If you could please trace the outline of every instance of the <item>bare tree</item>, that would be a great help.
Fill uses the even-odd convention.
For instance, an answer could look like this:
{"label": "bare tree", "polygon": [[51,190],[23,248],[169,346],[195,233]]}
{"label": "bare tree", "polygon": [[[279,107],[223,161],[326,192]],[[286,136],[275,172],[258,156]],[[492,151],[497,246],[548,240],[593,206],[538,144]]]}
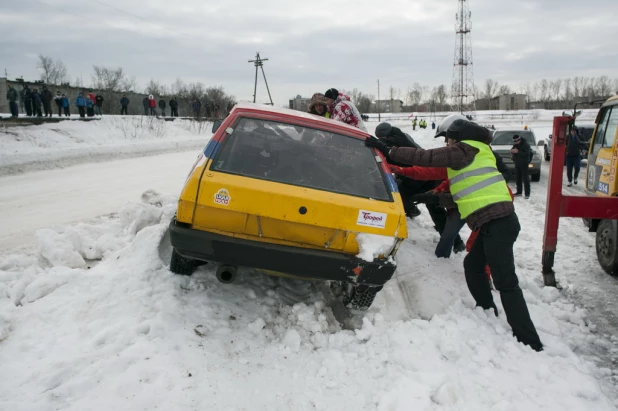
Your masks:
{"label": "bare tree", "polygon": [[131,91],[136,88],[136,82],[135,77],[127,77],[121,67],[115,68],[106,68],[108,67],[93,65],[94,73],[92,76],[92,84],[94,88],[102,90],[118,92],[125,91]]}
{"label": "bare tree", "polygon": [[491,102],[493,98],[497,96],[499,86],[497,82],[492,79],[488,79],[485,81],[484,90],[484,96],[488,101],[489,105],[489,109],[492,109],[492,104]]}
{"label": "bare tree", "polygon": [[151,78],[151,79],[147,84],[144,90],[145,93],[148,94],[157,95],[161,95],[165,93],[163,91],[164,87],[158,82]]}
{"label": "bare tree", "polygon": [[439,111],[443,111],[443,106],[445,105],[447,98],[448,100],[448,95],[447,90],[445,85],[441,85],[437,87],[435,95],[436,97],[437,102],[439,106]]}
{"label": "bare tree", "polygon": [[420,104],[424,100],[428,90],[426,86],[423,86],[416,82],[411,86],[413,87],[408,91],[408,99],[414,111],[418,111]]}
{"label": "bare tree", "polygon": [[39,54],[39,61],[36,66],[41,70],[41,79],[44,83],[49,84],[60,84],[67,80],[67,68],[65,64],[60,60],[54,60],[53,58]]}
{"label": "bare tree", "polygon": [[172,95],[176,95],[180,97],[187,97],[187,85],[179,78],[177,78],[175,82],[170,86],[170,91]]}
{"label": "bare tree", "polygon": [[511,90],[509,86],[507,85],[503,85],[499,87],[497,95],[502,95],[511,94]]}
{"label": "bare tree", "polygon": [[606,97],[610,95],[611,93],[611,81],[609,77],[605,75],[603,75],[596,79],[595,84],[596,92],[596,96],[599,97]]}

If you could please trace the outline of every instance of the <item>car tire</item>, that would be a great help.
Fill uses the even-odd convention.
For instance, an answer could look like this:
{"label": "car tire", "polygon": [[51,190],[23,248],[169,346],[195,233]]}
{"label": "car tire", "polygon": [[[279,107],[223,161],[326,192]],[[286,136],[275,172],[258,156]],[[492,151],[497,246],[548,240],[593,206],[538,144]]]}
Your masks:
{"label": "car tire", "polygon": [[618,232],[617,228],[618,224],[612,220],[602,220],[597,227],[595,244],[596,246],[597,258],[604,271],[611,275],[618,275]]}
{"label": "car tire", "polygon": [[357,309],[368,309],[372,304],[377,294],[383,287],[381,286],[375,287],[363,285],[357,285],[359,286],[350,287],[349,293],[344,300],[344,305]]}
{"label": "car tire", "polygon": [[174,274],[190,276],[200,264],[200,263],[194,260],[184,257],[177,253],[175,249],[173,249],[170,261],[170,269]]}
{"label": "car tire", "polygon": [[544,157],[545,161],[550,161],[550,155],[548,151],[547,146],[545,146],[544,149]]}
{"label": "car tire", "polygon": [[531,175],[531,181],[535,182],[539,182],[540,180],[541,174],[540,170],[539,173]]}

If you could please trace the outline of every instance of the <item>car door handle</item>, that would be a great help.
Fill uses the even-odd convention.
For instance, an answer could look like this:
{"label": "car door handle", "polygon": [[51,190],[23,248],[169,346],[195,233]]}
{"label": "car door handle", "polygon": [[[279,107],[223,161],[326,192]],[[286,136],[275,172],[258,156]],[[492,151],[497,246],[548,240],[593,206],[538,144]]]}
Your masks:
{"label": "car door handle", "polygon": [[609,176],[610,174],[610,172],[603,172],[602,175],[605,176]]}

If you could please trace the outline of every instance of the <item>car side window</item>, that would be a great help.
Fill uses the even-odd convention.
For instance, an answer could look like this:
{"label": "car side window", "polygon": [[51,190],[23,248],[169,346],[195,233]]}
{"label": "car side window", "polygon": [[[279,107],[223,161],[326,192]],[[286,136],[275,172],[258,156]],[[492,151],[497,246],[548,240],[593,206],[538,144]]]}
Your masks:
{"label": "car side window", "polygon": [[611,111],[611,106],[606,108],[602,109],[602,111],[599,115],[599,121],[597,125],[597,131],[595,137],[593,148],[593,154],[597,153],[601,147],[602,147],[605,135],[606,126],[609,115]]}
{"label": "car side window", "polygon": [[609,116],[605,132],[605,137],[603,141],[603,148],[609,148],[613,147],[614,142],[617,128],[618,128],[618,106],[613,106],[612,110]]}

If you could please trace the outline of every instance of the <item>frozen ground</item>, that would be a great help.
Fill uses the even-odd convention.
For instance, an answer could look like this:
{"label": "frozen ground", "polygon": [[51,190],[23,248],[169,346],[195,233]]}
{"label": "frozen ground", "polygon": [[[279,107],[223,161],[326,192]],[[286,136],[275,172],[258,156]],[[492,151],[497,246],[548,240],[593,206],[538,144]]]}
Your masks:
{"label": "frozen ground", "polygon": [[[246,410],[615,410],[614,368],[607,362],[618,350],[616,337],[599,332],[587,310],[577,306],[578,296],[592,291],[603,299],[608,295],[591,284],[600,278],[613,282],[595,263],[592,237],[577,220],[562,221],[556,267],[564,291],[543,287],[540,274],[541,245],[546,183],[545,174],[540,184],[534,183],[531,200],[517,199],[516,206],[523,228],[516,246],[517,270],[530,310],[547,350],[537,354],[514,341],[503,314],[499,318],[475,308],[463,279],[462,254],[443,261],[432,256],[437,238],[426,212],[410,222],[410,237],[400,250],[398,275],[383,290],[357,330],[342,330],[316,290],[310,301],[294,305],[284,304],[278,281],[245,270],[236,284],[224,285],[215,280],[212,267],[203,266],[190,278],[170,274],[164,237],[166,226],[174,212],[177,188],[169,190],[156,178],[144,183],[140,200],[127,177],[114,181],[108,204],[79,215],[73,224],[60,224],[52,209],[64,207],[61,199],[53,204],[46,227],[35,234],[36,246],[18,252],[5,250],[0,255],[0,409],[23,410],[195,409]],[[129,176],[138,167],[144,174],[162,165],[142,160],[102,163],[97,173],[115,172]],[[403,121],[399,124],[426,147],[440,145],[429,130],[412,132]],[[87,187],[77,187],[66,207],[76,207]],[[581,278],[590,278],[591,291],[580,288]],[[192,158],[187,159],[178,174],[186,174]],[[89,179],[95,171],[81,170],[80,175]],[[0,213],[3,226],[12,217]],[[549,122],[529,124],[539,130]]]}

